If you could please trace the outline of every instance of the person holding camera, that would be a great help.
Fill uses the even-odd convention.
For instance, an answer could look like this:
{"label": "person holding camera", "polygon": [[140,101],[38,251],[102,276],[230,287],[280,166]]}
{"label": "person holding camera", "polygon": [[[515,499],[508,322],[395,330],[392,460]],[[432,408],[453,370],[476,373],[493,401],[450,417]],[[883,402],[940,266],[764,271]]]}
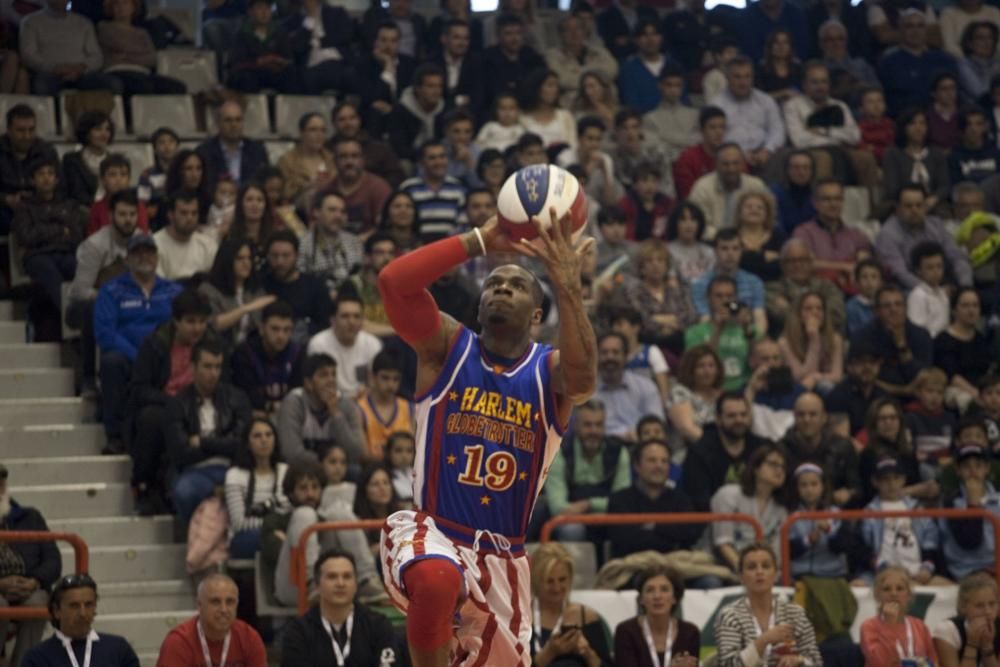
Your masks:
{"label": "person holding camera", "polygon": [[266,515],[277,510],[285,512],[291,509],[290,502],[281,489],[288,465],[280,460],[280,450],[274,426],[264,417],[252,417],[244,441],[244,446],[235,453],[232,466],[227,470],[225,478],[225,500],[230,522],[229,552],[232,558],[245,559],[253,558],[259,548],[261,526]]}
{"label": "person holding camera", "polygon": [[794,403],[806,389],[795,381],[791,369],[785,362],[779,344],[771,338],[761,338],[752,345],[750,357],[750,366],[751,376],[744,389],[744,393],[751,406],[753,425],[752,432],[761,437],[779,441],[794,423]]}
{"label": "person holding camera", "polygon": [[727,390],[737,390],[745,384],[750,376],[747,363],[752,342],[763,334],[754,325],[752,312],[746,303],[737,300],[737,285],[734,279],[725,275],[715,275],[708,284],[708,298],[710,310],[710,318],[688,328],[684,334],[685,350],[703,343],[716,350],[722,362],[724,374],[723,387]]}

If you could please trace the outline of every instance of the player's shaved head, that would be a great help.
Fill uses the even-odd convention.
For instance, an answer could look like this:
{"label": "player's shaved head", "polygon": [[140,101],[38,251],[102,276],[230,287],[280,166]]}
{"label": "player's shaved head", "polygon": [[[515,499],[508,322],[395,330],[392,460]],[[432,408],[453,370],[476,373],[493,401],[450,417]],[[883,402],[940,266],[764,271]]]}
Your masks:
{"label": "player's shaved head", "polygon": [[536,307],[541,307],[544,300],[544,292],[540,282],[534,274],[523,267],[516,264],[506,264],[496,268],[488,275],[484,285],[488,283],[490,277],[497,273],[507,274],[512,271],[527,279],[531,287],[534,302]]}

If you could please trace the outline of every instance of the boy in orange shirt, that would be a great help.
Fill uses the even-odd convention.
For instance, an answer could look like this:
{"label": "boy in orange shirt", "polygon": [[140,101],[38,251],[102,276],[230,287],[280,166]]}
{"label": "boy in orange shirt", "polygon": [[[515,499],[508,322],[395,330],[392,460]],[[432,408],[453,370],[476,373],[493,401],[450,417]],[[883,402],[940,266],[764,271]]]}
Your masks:
{"label": "boy in orange shirt", "polygon": [[362,457],[365,462],[380,461],[384,459],[385,446],[391,434],[397,431],[414,432],[415,425],[412,403],[397,395],[402,377],[402,366],[396,355],[383,349],[373,360],[370,388],[356,400],[362,414],[366,448]]}

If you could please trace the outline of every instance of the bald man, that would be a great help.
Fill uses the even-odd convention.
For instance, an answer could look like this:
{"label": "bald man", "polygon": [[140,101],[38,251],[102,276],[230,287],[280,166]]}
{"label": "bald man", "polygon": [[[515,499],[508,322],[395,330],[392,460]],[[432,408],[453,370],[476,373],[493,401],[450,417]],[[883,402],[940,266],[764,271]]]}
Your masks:
{"label": "bald man", "polygon": [[832,490],[833,504],[844,507],[860,500],[860,489],[859,460],[852,444],[849,439],[831,432],[827,413],[822,399],[815,392],[805,392],[796,399],[793,409],[794,422],[782,441],[789,453],[788,471],[791,476],[802,463],[814,463],[822,467],[827,488]]}
{"label": "bald man", "polygon": [[268,667],[267,656],[262,639],[253,627],[236,618],[238,591],[236,584],[230,577],[222,574],[211,574],[201,581],[197,590],[197,615],[172,629],[162,643],[156,667],[228,667],[238,665],[242,667]]}

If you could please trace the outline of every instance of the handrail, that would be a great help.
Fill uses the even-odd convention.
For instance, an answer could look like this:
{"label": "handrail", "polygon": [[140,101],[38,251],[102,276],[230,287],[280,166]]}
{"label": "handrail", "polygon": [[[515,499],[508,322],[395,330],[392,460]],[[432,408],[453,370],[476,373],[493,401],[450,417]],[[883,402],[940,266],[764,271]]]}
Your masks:
{"label": "handrail", "polygon": [[[990,511],[980,508],[959,509],[955,508],[923,508],[904,510],[844,510],[800,511],[787,516],[780,529],[781,559],[783,584],[787,586],[791,585],[791,550],[789,537],[791,526],[798,521],[831,519],[846,520],[881,519],[906,517],[911,518],[942,518],[959,519],[980,518],[989,520],[994,527],[995,543],[1000,542],[1000,519]],[[995,575],[1000,579],[1000,550],[995,550]]]}
{"label": "handrail", "polygon": [[[52,542],[61,541],[68,542],[74,549],[76,573],[87,573],[89,566],[89,549],[85,541],[78,534],[66,532],[34,531],[0,531],[0,541],[9,542]],[[49,610],[45,607],[34,607],[10,606],[0,608],[0,620],[10,620],[49,619]]]}
{"label": "handrail", "polygon": [[291,553],[291,570],[290,575],[298,593],[298,612],[303,615],[308,609],[308,579],[306,571],[307,567],[305,560],[306,543],[313,534],[322,531],[330,531],[360,529],[365,530],[380,529],[385,521],[378,519],[363,520],[322,522],[308,526],[301,534],[297,544],[292,546]]}
{"label": "handrail", "polygon": [[758,541],[763,540],[764,532],[758,520],[748,514],[736,513],[683,512],[679,513],[634,513],[612,514],[560,515],[548,520],[542,527],[540,541],[545,544],[551,540],[551,533],[556,526],[566,524],[603,525],[629,525],[650,523],[671,524],[713,523],[727,521],[747,523],[753,527]]}

